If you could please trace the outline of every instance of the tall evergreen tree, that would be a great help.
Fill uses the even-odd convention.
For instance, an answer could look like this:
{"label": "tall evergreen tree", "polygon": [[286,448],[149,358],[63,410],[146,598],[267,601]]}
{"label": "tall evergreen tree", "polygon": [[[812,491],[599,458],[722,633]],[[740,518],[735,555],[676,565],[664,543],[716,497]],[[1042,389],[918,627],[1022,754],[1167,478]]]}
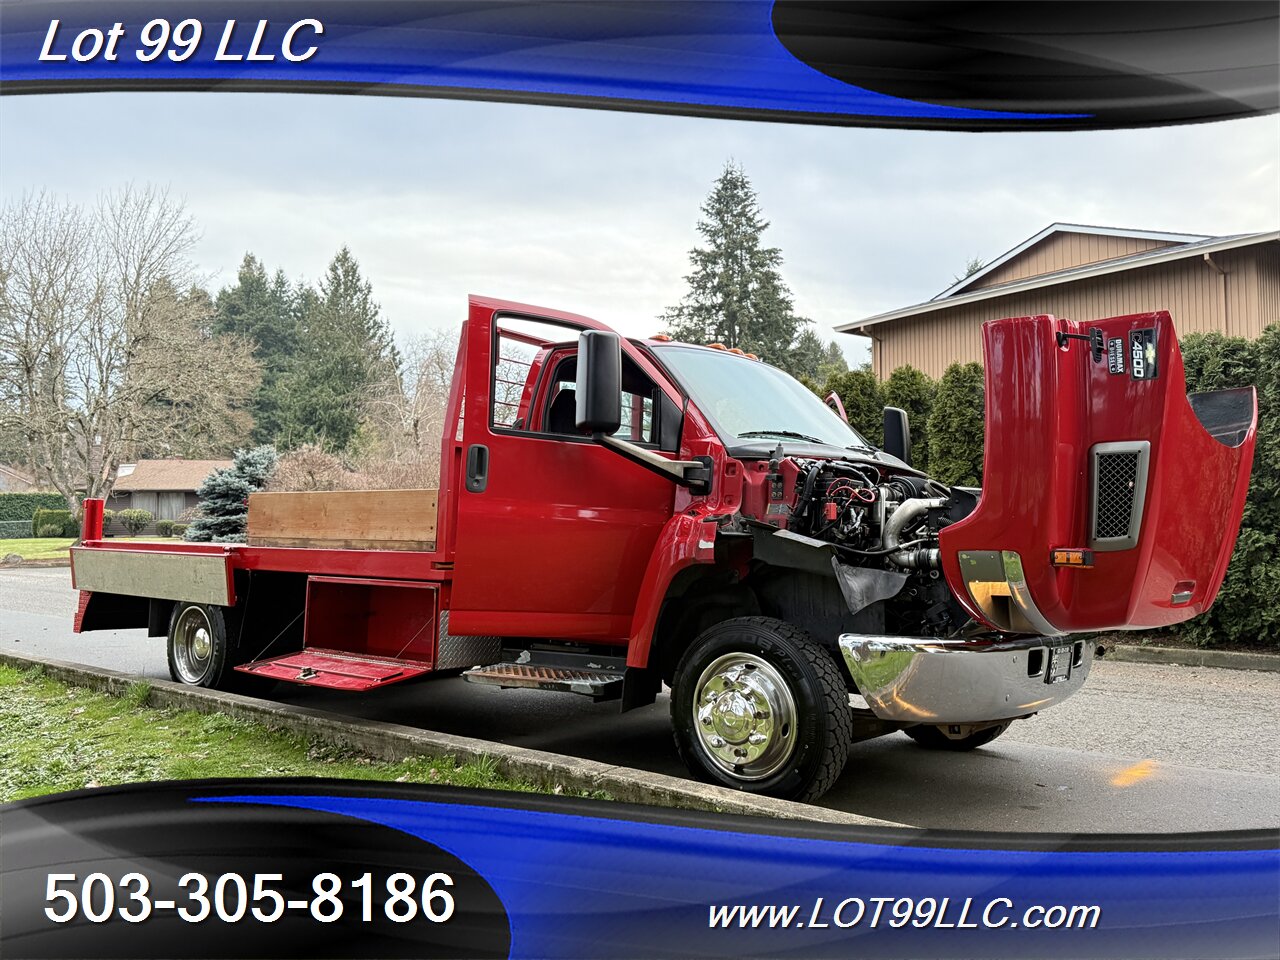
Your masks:
{"label": "tall evergreen tree", "polygon": [[911,432],[913,465],[918,469],[927,471],[929,466],[929,438],[928,427],[938,383],[913,366],[905,365],[895,369],[882,386],[882,397],[885,405],[899,408],[906,411]]}
{"label": "tall evergreen tree", "polygon": [[931,474],[943,483],[964,486],[981,486],[983,466],[984,410],[985,403],[983,367],[975,361],[964,364],[953,363],[945,371],[939,383],[927,423],[928,437],[928,461]]}
{"label": "tall evergreen tree", "polygon": [[299,299],[302,342],[298,360],[285,383],[286,398],[281,443],[286,450],[304,443],[317,443],[330,453],[349,449],[359,433],[364,405],[374,386],[399,379],[399,359],[389,327],[373,297],[371,284],[364,279],[350,250],[344,246],[332,260],[317,290],[304,292]]}
{"label": "tall evergreen tree", "polygon": [[787,356],[784,368],[795,377],[804,376],[815,381],[821,380],[820,371],[825,355],[825,346],[816,332],[810,328],[805,328],[799,335]]}
{"label": "tall evergreen tree", "polygon": [[843,351],[837,342],[833,341],[827,344],[817,371],[817,382],[824,382],[830,378],[848,370],[848,364]]}
{"label": "tall evergreen tree", "polygon": [[839,373],[829,378],[820,392],[824,397],[834,392],[839,396],[850,423],[869,442],[878,447],[883,443],[883,402],[881,385],[868,364],[858,369]]}
{"label": "tall evergreen tree", "polygon": [[251,438],[258,443],[274,443],[283,429],[283,381],[295,362],[300,342],[298,317],[296,308],[297,296],[281,270],[269,277],[263,264],[251,253],[246,253],[238,272],[236,284],[220,291],[215,302],[214,330],[220,334],[242,334],[255,343],[255,357],[262,363],[262,380],[251,405],[254,422]]}
{"label": "tall evergreen tree", "polygon": [[697,228],[705,243],[690,252],[692,271],[686,278],[688,290],[681,304],[668,310],[661,319],[675,338],[696,343],[717,343],[755,353],[769,363],[788,368],[788,354],[806,320],[795,313],[789,289],[778,272],[783,260],[779,249],[762,245],[762,234],[770,224],[763,218],[757,196],[741,167],[729,161],[702,207]]}

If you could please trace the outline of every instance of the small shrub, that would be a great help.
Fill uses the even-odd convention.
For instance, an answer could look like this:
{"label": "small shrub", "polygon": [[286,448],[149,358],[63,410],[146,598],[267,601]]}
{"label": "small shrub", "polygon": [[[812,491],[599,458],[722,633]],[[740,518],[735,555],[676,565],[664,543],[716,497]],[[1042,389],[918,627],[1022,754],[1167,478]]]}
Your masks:
{"label": "small shrub", "polygon": [[56,526],[58,532],[52,536],[63,536],[76,537],[79,532],[79,525],[77,520],[70,510],[62,509],[37,509],[32,519],[32,528],[38,536],[44,536],[38,531],[47,526]]}
{"label": "small shrub", "polygon": [[158,536],[167,538],[174,535],[174,521],[166,519],[156,520],[156,531]]}
{"label": "small shrub", "polygon": [[136,536],[153,521],[153,516],[149,511],[138,509],[119,510],[118,518],[130,536]]}
{"label": "small shrub", "polygon": [[179,538],[183,537],[188,527],[188,524],[176,522],[172,524],[171,531],[171,536]]}
{"label": "small shrub", "polygon": [[102,529],[105,536],[110,530],[112,523],[116,521],[116,511],[108,509],[104,509],[103,512]]}
{"label": "small shrub", "polygon": [[237,450],[232,467],[214,470],[203,482],[197,491],[199,502],[200,516],[185,533],[184,539],[197,542],[246,542],[248,503],[249,495],[265,488],[278,463],[278,455],[274,447],[265,445],[248,450]]}
{"label": "small shrub", "polygon": [[60,538],[63,534],[63,527],[59,524],[51,523],[47,523],[40,526],[37,530],[36,536],[40,538]]}

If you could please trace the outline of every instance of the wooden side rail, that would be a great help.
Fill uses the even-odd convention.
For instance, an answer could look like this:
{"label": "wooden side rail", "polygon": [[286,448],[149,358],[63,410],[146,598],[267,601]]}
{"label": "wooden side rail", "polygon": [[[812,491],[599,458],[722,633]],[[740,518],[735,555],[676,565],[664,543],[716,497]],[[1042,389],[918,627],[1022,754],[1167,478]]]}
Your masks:
{"label": "wooden side rail", "polygon": [[434,489],[256,493],[249,497],[248,539],[249,545],[258,546],[434,551],[436,542],[438,490]]}

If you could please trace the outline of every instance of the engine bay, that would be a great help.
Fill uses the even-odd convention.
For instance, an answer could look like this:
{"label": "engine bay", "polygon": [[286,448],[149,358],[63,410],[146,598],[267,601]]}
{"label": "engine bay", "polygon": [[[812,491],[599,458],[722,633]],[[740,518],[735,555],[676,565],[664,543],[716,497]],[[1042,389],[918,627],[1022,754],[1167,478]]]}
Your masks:
{"label": "engine bay", "polygon": [[[741,515],[758,541],[773,541],[756,555],[769,557],[769,561],[815,570],[829,569],[839,581],[852,615],[875,603],[884,604],[885,628],[904,635],[951,636],[971,621],[954,599],[941,572],[939,531],[969,514],[977,504],[978,490],[948,487],[914,471],[867,460],[834,460],[786,456],[779,448],[770,459],[747,464]],[[829,555],[829,559],[806,559],[806,550]]]}

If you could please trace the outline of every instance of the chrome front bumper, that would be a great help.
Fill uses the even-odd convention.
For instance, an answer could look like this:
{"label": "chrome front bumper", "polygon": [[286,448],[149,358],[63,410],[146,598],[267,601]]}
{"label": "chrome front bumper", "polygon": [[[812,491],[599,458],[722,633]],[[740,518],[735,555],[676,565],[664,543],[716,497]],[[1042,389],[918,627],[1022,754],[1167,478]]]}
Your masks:
{"label": "chrome front bumper", "polygon": [[[1067,638],[1033,637],[988,643],[920,638],[843,634],[839,640],[840,650],[860,693],[880,719],[914,723],[971,723],[1020,717],[1059,704],[1083,685],[1092,663],[1094,647],[1086,641]],[[1047,680],[1054,651],[1069,647],[1071,664],[1069,676],[1051,683]]]}

